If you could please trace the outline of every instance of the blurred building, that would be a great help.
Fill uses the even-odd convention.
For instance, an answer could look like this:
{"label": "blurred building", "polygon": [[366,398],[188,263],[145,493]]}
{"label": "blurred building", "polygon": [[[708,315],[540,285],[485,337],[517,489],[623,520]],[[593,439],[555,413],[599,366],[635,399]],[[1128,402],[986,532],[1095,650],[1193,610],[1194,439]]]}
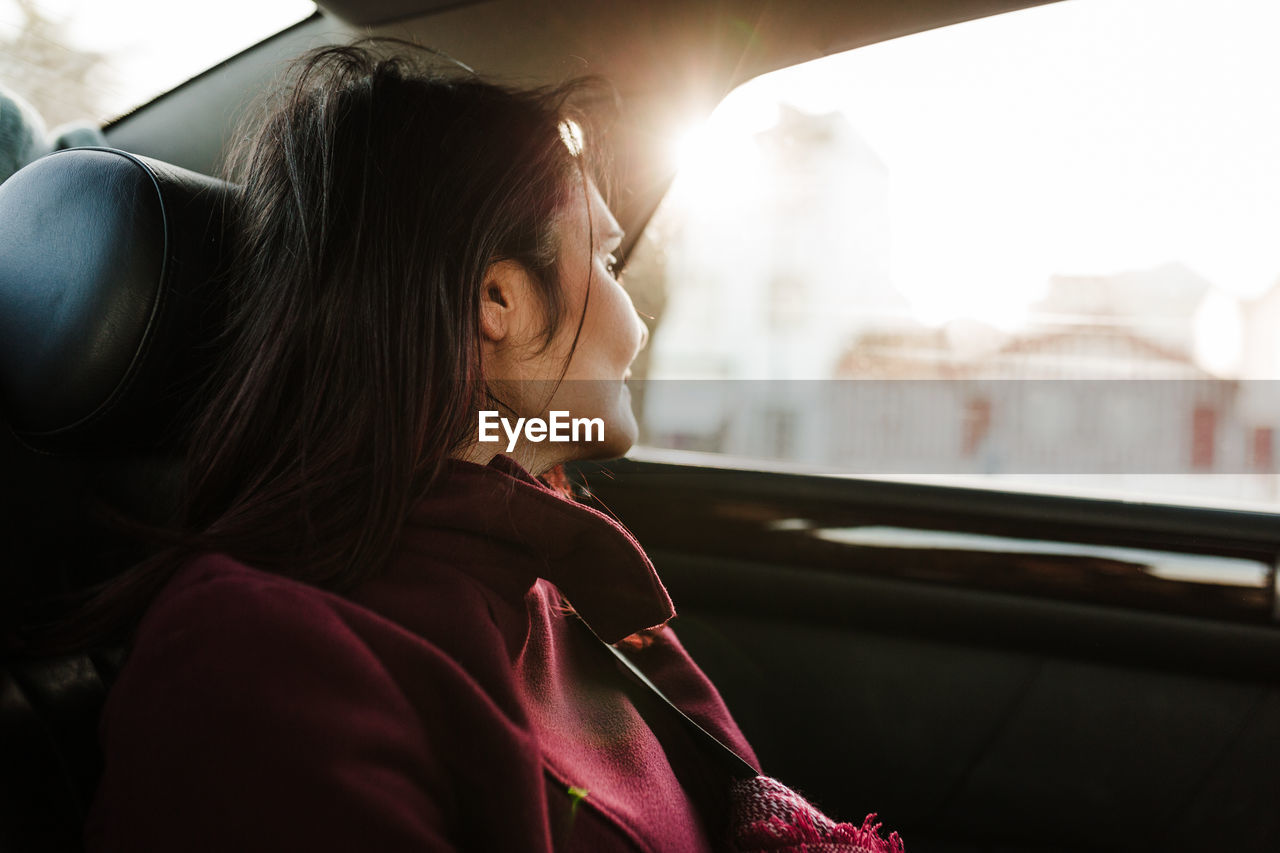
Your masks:
{"label": "blurred building", "polygon": [[754,138],[755,163],[729,181],[716,180],[721,195],[681,207],[678,221],[658,224],[667,230],[665,276],[672,285],[655,343],[650,375],[665,378],[772,379],[827,376],[849,340],[861,332],[907,313],[907,302],[892,286],[890,259],[889,174],[886,165],[840,113],[814,115],[783,106],[777,125]]}
{"label": "blurred building", "polygon": [[1242,377],[1251,380],[1280,380],[1280,306],[1280,279],[1266,293],[1245,303],[1242,312],[1243,316]]}
{"label": "blurred building", "polygon": [[[1270,498],[1276,487],[1275,398],[1268,385],[1220,379],[1204,360],[1205,305],[1226,298],[1210,282],[1180,262],[1104,275],[1055,275],[1025,326],[1011,332],[968,318],[931,328],[912,318],[906,301],[893,285],[890,264],[890,174],[882,160],[841,114],[815,115],[783,107],[777,125],[754,138],[755,165],[711,182],[721,192],[700,195],[657,218],[667,299],[652,350],[644,401],[642,440],[656,446],[705,450],[857,473],[1103,474],[1108,487],[1134,472],[1161,473],[1157,487],[1202,493],[1221,487],[1222,496]],[[1279,376],[1280,286],[1244,308],[1239,353],[1244,376]],[[1266,474],[1252,479],[1198,476],[1221,472]]]}
{"label": "blurred building", "polygon": [[[646,440],[659,445],[752,454],[762,447],[785,459],[803,455],[820,462],[823,423],[802,415],[808,406],[801,385],[787,380],[830,377],[849,340],[868,330],[906,322],[908,303],[893,287],[890,266],[889,173],[882,160],[840,113],[817,115],[782,106],[777,124],[753,139],[751,156],[737,174],[717,176],[717,193],[700,195],[694,203],[672,207],[655,225],[662,238],[667,299],[648,365],[649,382],[643,393]],[[713,388],[706,380],[751,383]]]}
{"label": "blurred building", "polygon": [[[932,407],[915,400],[913,414],[893,420],[891,430],[851,430],[831,448],[831,458],[860,469],[870,460],[932,458],[940,471],[987,473],[1051,472],[1196,474],[1221,472],[1273,475],[1252,481],[1166,479],[1156,484],[1174,491],[1214,492],[1221,485],[1224,496],[1270,498],[1275,490],[1275,425],[1280,419],[1278,383],[1220,378],[1197,361],[1199,322],[1213,285],[1178,263],[1106,276],[1054,276],[1029,325],[1011,334],[968,319],[941,327],[864,334],[852,343],[839,362],[837,374],[844,379],[947,380],[956,385],[929,391]],[[1272,330],[1280,323],[1279,287],[1249,306],[1243,330],[1246,376],[1257,376],[1280,355]],[[902,394],[886,387],[885,408],[902,407]]]}
{"label": "blurred building", "polygon": [[1100,330],[1117,329],[1130,338],[1147,342],[1154,350],[1149,354],[1134,353],[1134,362],[1144,364],[1164,360],[1170,353],[1191,360],[1196,350],[1196,317],[1203,303],[1212,290],[1210,282],[1181,263],[1168,263],[1156,267],[1102,275],[1055,275],[1050,278],[1048,294],[1030,308],[1037,327],[1089,331],[1096,338]]}

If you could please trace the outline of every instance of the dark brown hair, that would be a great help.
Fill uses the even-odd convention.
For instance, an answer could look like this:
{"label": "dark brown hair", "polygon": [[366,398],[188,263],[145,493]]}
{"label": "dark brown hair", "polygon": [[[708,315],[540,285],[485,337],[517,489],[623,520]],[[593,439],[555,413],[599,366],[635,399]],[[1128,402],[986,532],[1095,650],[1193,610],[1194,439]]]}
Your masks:
{"label": "dark brown hair", "polygon": [[[285,84],[253,113],[229,160],[226,177],[241,186],[231,214],[234,253],[229,295],[232,312],[222,343],[221,364],[206,389],[190,436],[181,522],[164,552],[120,577],[77,619],[81,636],[99,636],[131,623],[187,555],[220,551],[260,568],[341,592],[375,573],[386,563],[411,505],[429,488],[445,459],[469,440],[486,391],[479,358],[479,309],[483,274],[494,261],[522,263],[538,285],[547,311],[546,343],[566,318],[556,267],[558,212],[600,164],[585,102],[609,93],[596,79],[579,79],[558,87],[532,90],[499,86],[442,63],[436,53],[393,40],[367,40],[312,52],[297,65]],[[569,120],[591,144],[566,145],[563,133]]]}

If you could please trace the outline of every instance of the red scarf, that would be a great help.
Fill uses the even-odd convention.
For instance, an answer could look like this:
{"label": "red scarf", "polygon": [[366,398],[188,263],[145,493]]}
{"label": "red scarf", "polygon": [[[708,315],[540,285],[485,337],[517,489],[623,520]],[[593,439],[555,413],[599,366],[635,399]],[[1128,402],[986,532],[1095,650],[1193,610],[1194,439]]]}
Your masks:
{"label": "red scarf", "polygon": [[770,852],[775,853],[904,853],[902,841],[896,832],[883,839],[879,833],[881,824],[873,823],[876,814],[867,815],[860,827],[850,823],[836,823],[801,796],[776,780],[765,776],[734,781],[732,788],[732,811],[731,840],[735,850],[744,853]]}

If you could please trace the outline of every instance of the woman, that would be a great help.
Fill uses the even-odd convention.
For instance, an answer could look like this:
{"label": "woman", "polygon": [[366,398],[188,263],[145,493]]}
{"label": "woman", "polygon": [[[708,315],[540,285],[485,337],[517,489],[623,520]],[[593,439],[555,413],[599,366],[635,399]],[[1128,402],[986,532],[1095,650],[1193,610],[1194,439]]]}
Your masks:
{"label": "woman", "polygon": [[[614,271],[621,232],[590,176],[597,146],[575,104],[594,89],[585,83],[521,92],[430,69],[421,52],[384,56],[384,46],[364,44],[314,53],[247,140],[231,176],[244,184],[234,217],[237,241],[227,353],[191,437],[182,543],[120,583],[103,607],[138,603],[141,589],[159,588],[133,634],[131,653],[103,714],[106,769],[85,835],[90,851],[711,850],[724,846],[729,780],[692,727],[650,690],[626,676],[602,641],[622,644],[629,659],[692,719],[755,767],[755,757],[715,690],[664,625],[675,612],[652,566],[630,534],[609,516],[571,501],[557,471],[563,461],[621,456],[637,436],[625,380],[646,333]],[[556,442],[527,431],[482,442],[480,416],[486,412],[511,424],[560,412],[604,427]]]}

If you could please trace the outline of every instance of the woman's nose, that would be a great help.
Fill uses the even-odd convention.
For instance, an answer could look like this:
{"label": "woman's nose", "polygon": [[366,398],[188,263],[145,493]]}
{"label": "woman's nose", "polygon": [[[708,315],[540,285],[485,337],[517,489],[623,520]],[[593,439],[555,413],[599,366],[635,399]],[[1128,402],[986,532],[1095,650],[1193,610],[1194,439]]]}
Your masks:
{"label": "woman's nose", "polygon": [[649,327],[641,315],[637,311],[636,320],[640,328],[641,336],[640,343],[637,352],[642,351],[648,344],[650,337]]}

